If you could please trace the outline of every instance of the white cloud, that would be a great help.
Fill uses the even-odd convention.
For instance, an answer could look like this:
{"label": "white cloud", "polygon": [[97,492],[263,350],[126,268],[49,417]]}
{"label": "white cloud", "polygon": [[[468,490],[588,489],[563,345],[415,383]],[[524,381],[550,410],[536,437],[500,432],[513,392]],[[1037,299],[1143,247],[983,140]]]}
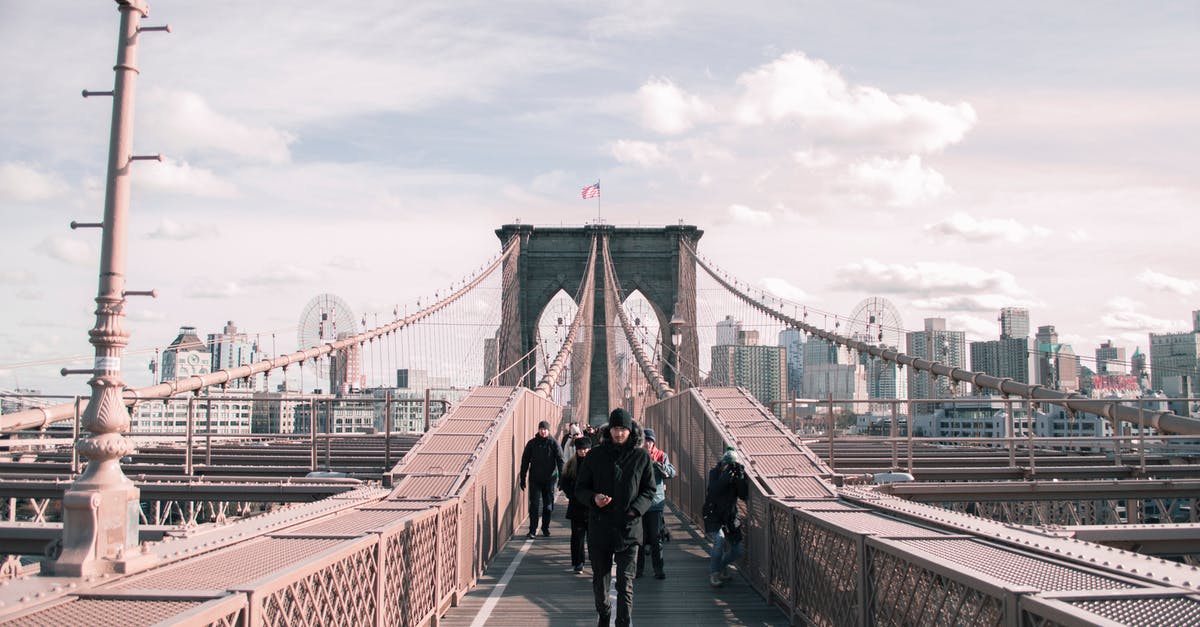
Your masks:
{"label": "white cloud", "polygon": [[213,299],[222,299],[235,297],[243,295],[245,291],[238,283],[231,281],[223,281],[203,280],[190,286],[187,295],[194,298]]}
{"label": "white cloud", "polygon": [[976,295],[997,294],[1021,297],[1025,292],[1017,285],[1012,273],[996,270],[986,270],[953,262],[918,262],[912,265],[896,264],[885,264],[869,258],[837,268],[833,287],[857,291],[923,295],[935,298],[947,298],[953,295]]}
{"label": "white cloud", "polygon": [[260,160],[272,163],[285,163],[291,160],[289,146],[297,138],[290,133],[269,127],[256,127],[216,111],[200,96],[191,92],[151,89],[146,92],[147,104],[140,109],[140,122],[153,141],[160,142],[164,152],[219,152],[253,160]]}
{"label": "white cloud", "polygon": [[186,224],[177,222],[169,218],[162,218],[153,231],[146,234],[149,239],[159,239],[181,241],[215,236],[219,234],[219,230],[215,225],[207,224]]}
{"label": "white cloud", "polygon": [[1004,307],[1015,306],[1028,306],[1027,302],[1015,298],[1011,295],[1000,293],[990,294],[959,294],[944,296],[936,296],[912,300],[912,306],[922,309],[941,311],[995,311]]}
{"label": "white cloud", "polygon": [[947,327],[951,329],[964,331],[969,340],[978,339],[991,339],[995,337],[997,333],[997,325],[994,319],[990,318],[981,318],[977,316],[965,314],[952,315],[947,317]]}
{"label": "white cloud", "polygon": [[607,14],[588,20],[585,30],[591,37],[606,38],[653,35],[674,24],[677,8],[666,3],[656,2],[647,2],[643,0],[632,0],[619,3]]}
{"label": "white cloud", "polygon": [[1150,270],[1145,270],[1137,276],[1137,280],[1154,290],[1168,292],[1184,296],[1190,296],[1200,291],[1200,281],[1180,278],[1175,277]]}
{"label": "white cloud", "polygon": [[142,308],[127,308],[126,315],[133,320],[148,322],[154,322],[165,321],[168,317],[161,311]]}
{"label": "white cloud", "polygon": [[337,256],[329,260],[328,265],[335,268],[354,271],[365,270],[368,268],[367,264],[361,259],[357,257],[341,256]]}
{"label": "white cloud", "polygon": [[925,226],[924,230],[928,233],[958,237],[971,242],[984,242],[1000,240],[1017,243],[1033,238],[1042,238],[1051,234],[1048,229],[1038,226],[1029,227],[1013,219],[977,219],[963,212],[957,212],[942,220]]}
{"label": "white cloud", "polygon": [[728,207],[728,212],[735,223],[756,227],[770,226],[774,222],[773,217],[768,211],[758,210],[739,204],[733,204]]}
{"label": "white cloud", "polygon": [[712,108],[698,97],[686,93],[669,81],[662,79],[654,79],[642,85],[634,97],[640,106],[641,120],[644,127],[662,134],[678,134],[688,130],[712,116]]}
{"label": "white cloud", "polygon": [[839,162],[838,156],[828,150],[822,149],[807,149],[794,152],[793,157],[796,163],[806,168],[813,169],[823,168],[835,165]]}
{"label": "white cloud", "polygon": [[734,118],[742,124],[755,125],[794,120],[810,133],[845,139],[869,137],[873,143],[884,143],[910,152],[934,152],[960,141],[976,121],[975,110],[968,104],[947,105],[916,95],[903,94],[891,96],[874,87],[851,85],[837,71],[822,60],[811,59],[802,52],[791,52],[770,63],[741,75],[737,81],[742,90]]}
{"label": "white cloud", "polygon": [[21,162],[2,162],[0,166],[0,200],[10,200],[20,202],[35,202],[57,198],[65,194],[68,187],[61,177],[55,173],[42,171],[32,165]]}
{"label": "white cloud", "polygon": [[270,268],[245,280],[247,284],[264,286],[279,285],[290,285],[306,283],[316,280],[318,276],[313,271],[288,264]]}
{"label": "white cloud", "polygon": [[33,250],[58,260],[75,265],[86,265],[95,264],[98,259],[98,254],[93,246],[83,241],[63,236],[51,236],[42,240]]}
{"label": "white cloud", "polygon": [[1177,332],[1183,330],[1186,325],[1186,321],[1162,319],[1135,311],[1123,310],[1125,311],[1108,311],[1100,317],[1101,324],[1111,329],[1133,331],[1144,333],[1158,333]]}
{"label": "white cloud", "polygon": [[905,207],[936,199],[951,192],[942,175],[931,168],[925,168],[919,155],[911,155],[904,160],[876,157],[851,165],[844,180],[857,193],[895,207]]}
{"label": "white cloud", "polygon": [[792,284],[785,279],[774,277],[764,277],[760,282],[764,289],[768,292],[783,299],[802,302],[807,300],[811,297],[800,288]]}
{"label": "white cloud", "polygon": [[230,198],[236,194],[236,188],[228,182],[223,180],[209,170],[193,166],[186,162],[167,159],[160,163],[140,164],[134,168],[134,178],[137,185],[149,190],[211,198]]}
{"label": "white cloud", "polygon": [[668,161],[667,155],[657,144],[633,140],[618,140],[612,144],[612,154],[618,162],[635,164],[645,167],[649,167],[662,164]]}
{"label": "white cloud", "polygon": [[32,273],[26,270],[8,270],[0,269],[0,284],[27,284],[32,283],[34,277]]}

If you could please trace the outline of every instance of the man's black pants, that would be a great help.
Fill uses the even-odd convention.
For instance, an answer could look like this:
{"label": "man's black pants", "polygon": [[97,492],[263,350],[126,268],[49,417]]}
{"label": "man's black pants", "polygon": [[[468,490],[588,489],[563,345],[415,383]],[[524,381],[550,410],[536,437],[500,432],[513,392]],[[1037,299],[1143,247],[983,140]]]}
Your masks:
{"label": "man's black pants", "polygon": [[614,561],[616,565],[616,587],[617,607],[615,625],[619,627],[627,627],[630,623],[633,601],[633,584],[637,545],[632,543],[615,552],[610,540],[611,530],[589,530],[588,547],[593,570],[592,583],[595,606],[600,615],[611,615],[611,607],[608,600],[608,594]]}
{"label": "man's black pants", "polygon": [[530,524],[529,529],[531,533],[538,529],[539,517],[541,518],[541,528],[544,532],[548,532],[550,525],[554,502],[555,492],[555,486],[553,481],[543,483],[530,479],[528,483],[529,495],[529,514]]}

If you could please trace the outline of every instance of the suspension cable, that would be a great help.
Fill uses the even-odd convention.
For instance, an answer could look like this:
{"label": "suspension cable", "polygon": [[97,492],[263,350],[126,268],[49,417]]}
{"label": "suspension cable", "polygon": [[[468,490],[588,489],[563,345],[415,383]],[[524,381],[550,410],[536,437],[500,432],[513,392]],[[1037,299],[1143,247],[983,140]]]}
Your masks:
{"label": "suspension cable", "polygon": [[752,307],[792,327],[822,339],[865,354],[936,375],[948,377],[953,381],[970,383],[977,388],[981,387],[999,391],[1003,396],[1015,395],[1034,400],[1057,401],[1070,410],[1083,411],[1105,417],[1114,422],[1121,421],[1136,424],[1144,417],[1143,425],[1165,432],[1184,434],[1200,434],[1200,419],[1181,416],[1167,411],[1142,411],[1138,408],[1115,403],[1110,400],[1093,399],[1077,394],[1048,389],[1040,385],[1021,383],[1008,378],[1003,378],[951,366],[938,362],[915,357],[889,348],[876,346],[823,330],[774,310],[761,301],[736,288],[718,274],[697,256],[697,262],[712,278]]}
{"label": "suspension cable", "polygon": [[606,290],[612,297],[621,326],[631,350],[643,374],[650,383],[659,399],[664,399],[674,395],[675,393],[656,366],[650,362],[640,341],[639,342],[624,309],[624,301],[613,266],[607,236],[605,236],[603,242],[604,265]]}
{"label": "suspension cable", "polygon": [[[295,363],[317,358],[411,325],[445,308],[470,291],[499,268],[516,247],[514,238],[492,263],[477,274],[474,279],[426,308],[406,317],[350,337],[247,365],[224,369],[141,388],[124,390],[125,403],[132,403],[144,398],[170,397],[185,392],[198,390],[238,379],[247,378]],[[42,427],[51,423],[74,418],[74,403],[64,403],[55,406],[32,409],[5,415],[0,420],[0,430],[18,430],[36,427]]]}
{"label": "suspension cable", "polygon": [[[597,238],[593,233],[586,273],[577,292],[576,301],[580,303],[576,311],[565,340],[553,362],[548,368],[544,376],[535,388],[535,392],[545,397],[549,398],[565,366],[567,359],[571,356],[574,346],[575,337],[581,325],[585,320],[591,323],[594,318],[594,297],[593,293],[594,275],[597,246]],[[578,300],[581,294],[583,301]]]}

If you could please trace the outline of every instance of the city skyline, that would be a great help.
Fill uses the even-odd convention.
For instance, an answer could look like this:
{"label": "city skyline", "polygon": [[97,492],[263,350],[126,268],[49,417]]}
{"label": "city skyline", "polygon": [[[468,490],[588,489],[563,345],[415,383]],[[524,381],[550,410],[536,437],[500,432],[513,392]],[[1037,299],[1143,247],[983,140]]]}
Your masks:
{"label": "city skyline", "polygon": [[[1105,341],[1148,352],[1148,334],[1187,330],[1200,288],[1185,228],[1200,195],[1190,158],[1196,145],[1198,91],[1176,77],[1194,75],[1200,46],[1191,32],[1200,10],[1184,2],[1125,8],[1078,3],[908,9],[863,2],[824,8],[767,2],[757,11],[719,5],[602,3],[584,8],[517,4],[484,18],[462,6],[360,2],[351,16],[274,1],[239,6],[236,20],[211,7],[161,0],[151,2],[150,24],[172,23],[174,33],[142,36],[135,146],[139,153],[165,153],[166,162],[136,165],[131,216],[129,290],[158,289],[159,299],[131,299],[125,326],[132,336],[125,371],[137,374],[184,324],[212,334],[232,319],[250,336],[277,333],[284,352],[302,305],[319,292],[339,292],[361,315],[385,317],[463,278],[500,249],[493,230],[504,223],[579,224],[596,219],[598,204],[578,198],[579,187],[603,180],[600,215],[612,225],[694,223],[706,232],[698,251],[744,281],[793,301],[845,315],[866,295],[892,298],[908,321],[941,316],[970,340],[993,339],[1000,307],[1029,308],[1031,328],[1050,324],[1084,357]],[[111,88],[117,17],[113,2],[0,8],[1,66],[20,88],[0,93],[0,206],[7,231],[0,243],[0,284],[10,296],[0,317],[0,388],[87,389],[56,374],[70,356],[90,360],[99,237],[66,224],[100,217],[111,101],[78,93]]]}

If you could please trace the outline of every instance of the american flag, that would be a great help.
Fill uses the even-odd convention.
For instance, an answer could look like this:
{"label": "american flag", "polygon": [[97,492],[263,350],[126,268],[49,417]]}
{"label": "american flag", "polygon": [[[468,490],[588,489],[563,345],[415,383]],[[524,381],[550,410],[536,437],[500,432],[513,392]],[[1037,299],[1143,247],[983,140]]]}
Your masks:
{"label": "american flag", "polygon": [[598,181],[596,183],[582,188],[582,198],[585,199],[600,197],[600,185]]}

